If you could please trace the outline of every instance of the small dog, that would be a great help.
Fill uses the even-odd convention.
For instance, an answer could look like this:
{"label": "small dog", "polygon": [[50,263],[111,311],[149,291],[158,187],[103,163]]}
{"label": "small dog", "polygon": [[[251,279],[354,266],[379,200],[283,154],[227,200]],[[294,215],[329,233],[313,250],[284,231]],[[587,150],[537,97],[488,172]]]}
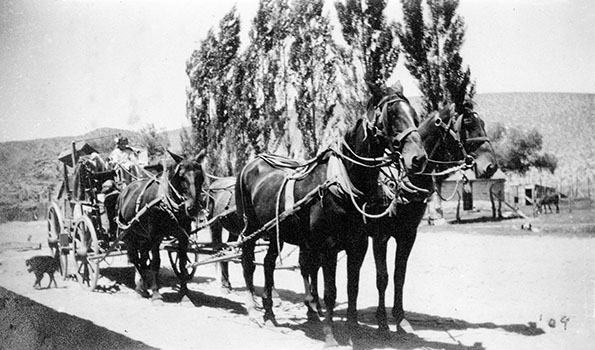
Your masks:
{"label": "small dog", "polygon": [[47,288],[50,288],[52,281],[57,289],[57,284],[54,278],[54,273],[61,270],[60,260],[59,255],[59,251],[57,251],[55,256],[35,256],[27,260],[26,259],[26,264],[28,272],[34,272],[36,279],[33,287],[40,290],[41,286],[40,283],[42,279],[44,274],[47,273],[50,279],[50,281]]}

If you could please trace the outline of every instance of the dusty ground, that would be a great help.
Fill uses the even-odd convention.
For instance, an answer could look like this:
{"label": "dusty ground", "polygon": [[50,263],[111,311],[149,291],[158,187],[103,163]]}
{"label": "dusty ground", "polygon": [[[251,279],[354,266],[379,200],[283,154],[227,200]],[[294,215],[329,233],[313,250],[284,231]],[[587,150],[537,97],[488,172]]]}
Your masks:
{"label": "dusty ground", "polygon": [[[338,313],[334,321],[340,344],[357,349],[589,349],[595,341],[595,234],[585,217],[595,219],[593,210],[532,219],[534,231],[520,229],[525,220],[422,227],[410,260],[405,292],[405,308],[415,333],[409,337],[398,336],[393,325],[391,339],[380,338],[376,333],[374,313],[377,302],[373,259],[369,250],[362,272],[359,305],[362,333],[350,346],[344,323],[346,303],[345,258],[339,262]],[[228,295],[220,290],[215,266],[200,267],[190,286],[190,301],[181,302],[172,287],[176,282],[164,256],[164,305],[156,306],[132,293],[133,272],[123,257],[111,259],[103,271],[106,277],[100,280],[102,292],[85,292],[75,282],[58,279],[58,288],[36,290],[32,288],[34,277],[26,272],[24,261],[30,256],[49,253],[46,242],[45,222],[9,223],[0,227],[0,349],[101,349],[321,349],[323,344],[318,325],[307,322],[301,301],[303,290],[299,273],[294,271],[277,271],[276,283],[280,296],[275,309],[281,328],[261,327],[249,321],[243,306],[244,296],[240,265],[231,265],[232,282],[237,289]],[[257,269],[256,284],[262,286],[262,270]],[[287,265],[296,261],[293,256],[284,260]],[[566,326],[559,321],[564,317],[569,318]],[[387,297],[392,299],[392,287]]]}

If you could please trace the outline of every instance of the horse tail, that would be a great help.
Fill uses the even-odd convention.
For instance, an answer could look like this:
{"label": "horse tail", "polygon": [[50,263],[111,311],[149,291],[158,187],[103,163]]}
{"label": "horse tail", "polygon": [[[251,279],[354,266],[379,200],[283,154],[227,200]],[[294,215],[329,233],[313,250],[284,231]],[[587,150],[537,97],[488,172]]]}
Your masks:
{"label": "horse tail", "polygon": [[249,229],[250,221],[257,217],[256,215],[249,190],[248,191],[246,180],[246,169],[252,164],[250,163],[243,167],[236,181],[235,192],[236,204],[236,208],[238,216],[243,219],[244,224],[240,236],[244,235],[247,231]]}

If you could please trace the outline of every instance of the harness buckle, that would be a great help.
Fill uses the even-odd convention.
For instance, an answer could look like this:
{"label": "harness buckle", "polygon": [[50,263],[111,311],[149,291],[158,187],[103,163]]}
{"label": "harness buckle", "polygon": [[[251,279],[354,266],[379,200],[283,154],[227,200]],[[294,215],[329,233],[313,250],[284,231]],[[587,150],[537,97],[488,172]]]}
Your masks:
{"label": "harness buckle", "polygon": [[465,168],[468,169],[473,167],[474,163],[474,157],[470,155],[467,155],[465,158],[464,163],[465,161]]}
{"label": "harness buckle", "polygon": [[321,208],[324,208],[323,200],[325,193],[325,188],[324,190],[323,186],[319,186],[318,189],[318,194]]}

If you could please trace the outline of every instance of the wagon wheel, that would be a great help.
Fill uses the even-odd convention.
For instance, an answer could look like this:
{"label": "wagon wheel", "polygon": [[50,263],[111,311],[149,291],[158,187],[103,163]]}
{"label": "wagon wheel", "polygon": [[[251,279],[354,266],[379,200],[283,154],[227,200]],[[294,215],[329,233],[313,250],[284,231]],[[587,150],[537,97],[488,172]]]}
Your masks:
{"label": "wagon wheel", "polygon": [[[177,244],[175,244],[166,247],[168,255],[173,271],[178,278],[181,278],[181,273],[179,265],[179,250]],[[188,263],[197,262],[199,257],[197,252],[191,251],[187,251],[186,254],[187,259],[186,259]],[[188,268],[184,267],[188,276],[188,280],[192,279],[196,271],[196,267]]]}
{"label": "wagon wheel", "polygon": [[80,285],[86,290],[93,291],[97,285],[99,274],[99,259],[92,257],[99,255],[99,246],[96,231],[91,219],[87,216],[81,216],[76,222],[74,226],[73,241],[73,248],[72,250],[76,266],[75,274]]}
{"label": "wagon wheel", "polygon": [[49,208],[47,213],[48,235],[48,245],[54,257],[59,249],[60,259],[60,274],[65,279],[68,274],[68,245],[62,247],[60,240],[60,235],[63,231],[62,220],[58,206],[54,203],[52,203]]}

